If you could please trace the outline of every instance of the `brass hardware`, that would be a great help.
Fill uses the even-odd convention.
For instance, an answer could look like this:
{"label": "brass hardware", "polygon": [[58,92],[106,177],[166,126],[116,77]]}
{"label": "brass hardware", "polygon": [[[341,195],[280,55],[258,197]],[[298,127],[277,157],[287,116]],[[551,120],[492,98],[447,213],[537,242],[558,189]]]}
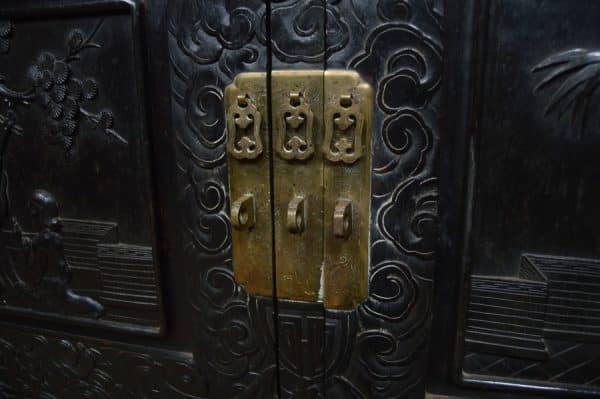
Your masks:
{"label": "brass hardware", "polygon": [[[340,94],[339,97],[332,97],[332,103],[327,103],[326,109],[325,138],[323,144],[323,151],[327,159],[333,162],[337,162],[341,161],[345,163],[351,164],[357,161],[362,155],[362,143],[363,127],[365,116],[358,99],[354,98],[352,94]],[[339,79],[338,75],[333,78]]]}
{"label": "brass hardware", "polygon": [[235,159],[256,159],[263,151],[263,147],[260,135],[260,129],[262,121],[262,117],[255,104],[253,99],[247,94],[238,94],[235,101],[228,107],[228,132],[229,136],[228,145],[228,151]]}
{"label": "brass hardware", "polygon": [[[368,296],[369,237],[371,162],[371,138],[372,90],[367,84],[363,83],[359,75],[351,71],[326,71],[324,79],[325,85],[325,106],[326,134],[324,148],[324,212],[324,306],[329,309],[352,309]],[[346,229],[344,238],[338,235],[336,212],[340,211],[340,207],[343,203],[340,198],[351,203],[351,232]]]}
{"label": "brass hardware", "polygon": [[[227,116],[228,141],[227,145],[229,180],[231,207],[233,267],[236,281],[251,294],[268,297],[273,295],[272,240],[271,187],[269,172],[269,152],[263,150],[269,148],[269,127],[270,121],[261,115],[268,115],[267,86],[267,78],[265,73],[245,73],[237,76],[232,85],[226,88],[224,99]],[[243,209],[253,211],[252,214],[247,213],[248,220],[244,223]],[[252,195],[251,201],[247,195]]]}
{"label": "brass hardware", "polygon": [[303,92],[298,90],[294,90],[289,93],[289,97],[285,99],[280,108],[279,115],[275,116],[278,119],[274,125],[277,129],[275,143],[275,149],[282,158],[286,160],[304,160],[308,158],[314,153],[313,136],[313,131],[314,115],[309,104],[305,98]]}
{"label": "brass hardware", "polygon": [[[294,70],[292,71],[273,71],[271,80],[274,151],[277,155],[273,157],[273,183],[276,274],[277,298],[314,302],[318,301],[321,282],[323,252],[323,159],[315,154],[315,149],[321,145],[323,128],[323,71],[313,70]],[[305,222],[302,234],[290,234],[288,227],[288,205],[290,200],[299,196],[304,197],[304,210]],[[306,142],[306,148],[293,143],[301,143]],[[284,148],[286,142],[290,143],[290,147]]]}
{"label": "brass hardware", "polygon": [[295,234],[299,234],[304,231],[305,221],[305,213],[304,196],[295,196],[290,202],[288,206],[287,215],[287,228],[289,232]]}
{"label": "brass hardware", "polygon": [[246,194],[242,196],[242,197],[235,201],[231,207],[231,222],[234,228],[239,229],[244,229],[249,230],[254,226],[255,222],[255,205],[254,196],[251,194]]}
{"label": "brass hardware", "polygon": [[333,232],[336,237],[341,238],[348,238],[351,233],[352,229],[352,201],[345,199],[339,199],[336,203],[333,218]]}
{"label": "brass hardware", "polygon": [[[295,70],[291,71],[272,71],[271,76],[271,102],[266,102],[266,74],[241,73],[226,91],[225,98],[227,114],[228,144],[232,224],[234,272],[236,280],[251,295],[272,296],[271,256],[274,250],[277,298],[313,302],[322,301],[327,309],[353,309],[367,297],[369,253],[369,219],[370,203],[372,91],[354,71]],[[266,150],[273,140],[272,170],[268,165],[271,154]],[[265,120],[270,105],[272,121]],[[268,133],[269,124],[273,126],[271,139]],[[271,190],[274,211],[271,215]]]}

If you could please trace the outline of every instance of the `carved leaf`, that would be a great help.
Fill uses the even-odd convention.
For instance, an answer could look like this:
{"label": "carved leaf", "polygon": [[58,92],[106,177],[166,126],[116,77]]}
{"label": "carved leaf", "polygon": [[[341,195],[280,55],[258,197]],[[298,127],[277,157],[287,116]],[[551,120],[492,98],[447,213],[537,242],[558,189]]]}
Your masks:
{"label": "carved leaf", "polygon": [[574,49],[550,56],[532,69],[533,73],[545,71],[546,75],[534,89],[536,93],[550,86],[558,86],[550,98],[545,110],[545,116],[556,112],[559,118],[564,114],[571,111],[571,127],[582,135],[587,121],[592,99],[600,85],[600,51],[593,51],[582,49]]}

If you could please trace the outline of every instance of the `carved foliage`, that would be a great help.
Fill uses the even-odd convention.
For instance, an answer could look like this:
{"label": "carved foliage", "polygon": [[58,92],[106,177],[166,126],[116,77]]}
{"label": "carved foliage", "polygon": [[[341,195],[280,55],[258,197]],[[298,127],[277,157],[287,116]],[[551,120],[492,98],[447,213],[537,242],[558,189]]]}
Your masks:
{"label": "carved foliage", "polygon": [[[100,20],[92,31],[87,34],[78,29],[74,29],[66,37],[66,55],[59,55],[46,51],[42,51],[33,64],[29,67],[27,75],[32,86],[24,91],[11,90],[6,83],[0,79],[0,96],[7,104],[7,115],[0,115],[0,126],[7,128],[10,123],[18,134],[22,131],[16,120],[16,115],[13,111],[16,105],[27,105],[31,102],[38,104],[44,111],[46,115],[42,128],[44,139],[50,144],[63,146],[66,156],[71,156],[75,150],[75,140],[79,131],[80,121],[86,121],[93,127],[126,145],[128,141],[113,129],[114,123],[113,113],[109,110],[102,110],[96,113],[88,110],[86,104],[98,96],[98,86],[93,78],[81,78],[74,75],[70,64],[81,60],[83,50],[102,48],[100,44],[93,42],[94,37],[104,22]],[[5,30],[7,39],[13,27],[10,22],[2,22],[1,25],[8,24]],[[0,37],[2,37],[2,26],[0,26]],[[8,44],[2,48],[9,49]]]}
{"label": "carved foliage", "polygon": [[58,338],[13,331],[3,326],[3,337],[0,341],[0,396],[7,398],[21,398],[78,399],[82,398],[99,399],[138,398],[180,398],[201,397],[205,396],[205,381],[189,360],[146,354],[68,338]]}
{"label": "carved foliage", "polygon": [[7,20],[0,20],[0,54],[4,53],[8,53],[10,46],[10,39],[14,29],[12,23]]}
{"label": "carved foliage", "polygon": [[571,117],[571,128],[581,136],[583,133],[590,116],[591,104],[600,84],[600,52],[583,49],[575,49],[555,54],[545,59],[532,69],[533,73],[545,73],[544,77],[535,88],[535,92],[541,91],[552,85],[559,83],[548,103],[545,110],[545,115],[557,114],[559,118],[570,111]]}

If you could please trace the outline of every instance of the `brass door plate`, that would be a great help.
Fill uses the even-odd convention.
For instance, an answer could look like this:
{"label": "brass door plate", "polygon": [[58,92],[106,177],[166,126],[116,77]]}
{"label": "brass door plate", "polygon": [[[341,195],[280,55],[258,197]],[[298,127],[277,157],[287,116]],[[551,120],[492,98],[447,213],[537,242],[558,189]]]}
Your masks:
{"label": "brass door plate", "polygon": [[232,228],[233,264],[236,281],[250,293],[260,296],[272,296],[273,292],[271,190],[269,171],[270,167],[269,155],[270,142],[267,97],[267,80],[265,73],[245,73],[237,76],[232,84],[225,89],[228,140],[227,146]]}
{"label": "brass door plate", "polygon": [[[298,70],[294,71],[273,71],[271,75],[271,102],[266,104],[266,73],[241,73],[226,91],[225,100],[228,128],[228,151],[232,222],[234,272],[236,280],[251,295],[272,296],[272,256],[274,251],[276,282],[276,298],[322,303],[329,309],[352,309],[367,297],[369,254],[372,89],[353,71]],[[271,109],[272,121],[267,121],[268,105]],[[271,211],[271,197],[273,201],[273,215]],[[273,157],[270,170],[269,156]]]}

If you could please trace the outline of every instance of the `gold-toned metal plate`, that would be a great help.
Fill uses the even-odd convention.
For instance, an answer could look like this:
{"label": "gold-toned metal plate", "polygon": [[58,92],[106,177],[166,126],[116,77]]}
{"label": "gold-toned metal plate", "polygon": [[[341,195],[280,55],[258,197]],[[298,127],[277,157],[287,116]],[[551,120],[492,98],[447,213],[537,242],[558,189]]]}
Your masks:
{"label": "gold-toned metal plate", "polygon": [[228,140],[227,147],[232,218],[233,266],[236,281],[245,288],[249,294],[272,297],[273,292],[271,196],[269,168],[269,130],[267,88],[267,75],[263,73],[245,73],[237,76],[233,84],[225,89],[225,105],[227,118]]}
{"label": "gold-toned metal plate", "polygon": [[319,298],[323,253],[323,207],[323,162],[318,150],[321,146],[323,134],[323,71],[313,70],[299,70],[295,71],[272,71],[272,89],[273,163],[275,248],[277,291],[277,298],[316,302]]}
{"label": "gold-toned metal plate", "polygon": [[360,76],[356,72],[331,70],[325,72],[324,80],[325,84],[324,115],[325,136],[321,148],[324,161],[324,291],[324,307],[330,309],[352,309],[368,296],[368,287],[370,199],[372,91],[370,86],[362,82]]}
{"label": "gold-toned metal plate", "polygon": [[[328,309],[353,309],[367,297],[369,253],[372,91],[354,71],[297,70],[293,71],[273,71],[271,75],[271,121],[267,120],[266,74],[248,73],[239,75],[225,93],[228,134],[228,150],[233,238],[234,277],[251,295],[272,296],[273,278],[276,278],[276,298],[314,302],[322,301]],[[276,259],[275,276],[271,276],[273,251]],[[269,138],[269,121],[273,127]],[[271,197],[273,201],[273,212],[271,216]]]}

